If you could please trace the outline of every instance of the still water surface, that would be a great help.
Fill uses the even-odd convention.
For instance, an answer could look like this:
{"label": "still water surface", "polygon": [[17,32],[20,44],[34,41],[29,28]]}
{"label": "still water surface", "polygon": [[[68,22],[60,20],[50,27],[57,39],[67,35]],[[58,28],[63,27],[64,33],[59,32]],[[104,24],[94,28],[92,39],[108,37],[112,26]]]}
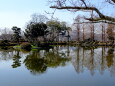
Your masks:
{"label": "still water surface", "polygon": [[27,52],[23,51],[17,51],[12,49],[6,50],[4,50],[0,49],[0,86],[115,86],[115,54],[114,48],[110,47],[106,47],[92,48],[90,49],[77,47],[67,46],[57,46],[52,49],[46,50],[39,50]]}

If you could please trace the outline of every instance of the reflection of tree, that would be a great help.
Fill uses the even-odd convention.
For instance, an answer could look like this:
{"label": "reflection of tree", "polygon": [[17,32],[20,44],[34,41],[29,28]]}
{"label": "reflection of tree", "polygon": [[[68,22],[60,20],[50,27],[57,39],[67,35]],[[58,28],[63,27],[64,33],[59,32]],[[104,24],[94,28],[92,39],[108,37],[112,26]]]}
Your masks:
{"label": "reflection of tree", "polygon": [[46,56],[46,57],[48,64],[46,64],[50,67],[52,67],[65,66],[66,65],[66,61],[70,61],[69,60],[68,58],[61,58],[63,57],[58,54],[53,52],[49,52]]}
{"label": "reflection of tree", "polygon": [[80,61],[79,50],[80,50],[78,46],[77,55],[77,60],[76,58],[77,62],[76,60],[77,64],[77,68],[76,70],[79,74],[80,70]]}
{"label": "reflection of tree", "polygon": [[78,47],[76,53],[75,57],[76,56],[74,61],[73,59],[73,64],[77,73],[80,73],[84,71],[84,67],[87,67],[88,70],[90,70],[91,75],[94,75],[94,71],[95,67],[94,62],[95,58],[94,60],[94,49],[91,49],[91,52],[89,49],[87,54],[84,53],[86,52],[84,48],[83,49],[81,48],[80,50],[80,47]]}
{"label": "reflection of tree", "polygon": [[47,67],[47,62],[44,58],[40,58],[40,54],[37,52],[33,51],[32,54],[28,55],[27,56],[25,60],[24,61],[25,64],[28,70],[29,69],[32,73],[36,74],[37,73],[42,73],[46,71]]}
{"label": "reflection of tree", "polygon": [[90,62],[91,67],[90,65],[90,71],[93,76],[94,74],[94,67],[95,69],[94,65],[95,67],[94,62],[94,49],[91,49],[91,53]]}
{"label": "reflection of tree", "polygon": [[111,67],[113,63],[113,58],[114,56],[113,51],[114,53],[114,48],[110,48],[107,53],[106,59],[107,63],[107,66],[110,67]]}
{"label": "reflection of tree", "polygon": [[[93,48],[91,49],[85,50],[87,49],[80,49],[78,46],[77,48],[77,52],[75,49],[74,53],[75,52],[72,58],[72,63],[77,73],[81,73],[86,69],[88,69],[90,71],[91,75],[94,75],[95,73],[95,71],[99,71],[101,75],[102,74],[103,74],[106,69],[108,69],[112,75],[115,75],[115,69],[114,67],[115,63],[114,54],[114,50],[113,46],[112,48],[109,48],[109,49],[105,47],[94,49]],[[109,50],[107,52],[106,49],[107,49]]]}
{"label": "reflection of tree", "polygon": [[68,44],[67,49],[67,55],[69,58],[70,53],[70,49]]}
{"label": "reflection of tree", "polygon": [[102,51],[101,54],[102,52],[101,56],[102,54],[101,59],[101,63],[100,66],[101,64],[101,69],[100,73],[103,74],[105,67],[104,61],[105,53],[105,47],[102,47]]}
{"label": "reflection of tree", "polygon": [[12,59],[13,53],[13,49],[11,48],[7,48],[7,50],[2,49],[2,47],[0,47],[0,60],[7,60],[7,61],[11,59]]}
{"label": "reflection of tree", "polygon": [[12,65],[13,68],[16,68],[22,65],[21,64],[20,58],[21,58],[19,54],[19,51],[17,51],[17,54],[13,56],[13,61],[14,61]]}
{"label": "reflection of tree", "polygon": [[33,74],[42,73],[44,73],[47,69],[47,67],[53,67],[64,66],[67,60],[68,62],[68,59],[67,58],[63,58],[58,54],[52,51],[46,52],[45,51],[44,56],[42,56],[43,52],[38,52],[34,51],[29,55],[28,55],[24,61],[25,65],[29,71],[30,70]]}

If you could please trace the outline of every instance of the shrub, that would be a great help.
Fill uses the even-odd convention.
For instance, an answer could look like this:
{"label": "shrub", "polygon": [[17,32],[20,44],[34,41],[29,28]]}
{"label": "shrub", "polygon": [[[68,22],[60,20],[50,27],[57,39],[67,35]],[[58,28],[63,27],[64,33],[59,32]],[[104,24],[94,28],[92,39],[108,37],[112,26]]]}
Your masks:
{"label": "shrub", "polygon": [[2,40],[1,43],[2,44],[4,45],[9,44],[9,41],[7,40]]}
{"label": "shrub", "polygon": [[23,49],[29,51],[31,50],[31,44],[29,43],[22,43],[21,45],[21,49]]}

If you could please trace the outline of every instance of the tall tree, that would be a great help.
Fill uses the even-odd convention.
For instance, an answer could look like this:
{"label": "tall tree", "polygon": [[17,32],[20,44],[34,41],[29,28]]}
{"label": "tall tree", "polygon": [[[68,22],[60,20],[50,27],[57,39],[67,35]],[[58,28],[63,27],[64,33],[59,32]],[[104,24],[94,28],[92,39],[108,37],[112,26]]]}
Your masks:
{"label": "tall tree", "polygon": [[101,24],[102,34],[102,42],[105,42],[105,37],[106,33],[105,28],[105,24],[103,23]]}
{"label": "tall tree", "polygon": [[77,25],[76,24],[77,34],[77,40],[79,43],[80,39],[80,23],[79,25],[80,21],[80,16],[78,15],[76,19]]}
{"label": "tall tree", "polygon": [[85,30],[84,25],[85,27],[84,23],[82,26],[83,32],[83,38],[81,39],[85,40],[85,32],[84,34]]}
{"label": "tall tree", "polygon": [[110,24],[108,24],[107,31],[108,39],[112,41],[113,44],[114,42],[114,25]]}

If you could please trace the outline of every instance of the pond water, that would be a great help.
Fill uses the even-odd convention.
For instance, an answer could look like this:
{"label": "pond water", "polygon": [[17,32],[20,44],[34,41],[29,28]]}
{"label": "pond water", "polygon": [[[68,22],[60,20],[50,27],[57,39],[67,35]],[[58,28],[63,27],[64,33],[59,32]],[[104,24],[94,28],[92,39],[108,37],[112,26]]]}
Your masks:
{"label": "pond water", "polygon": [[115,86],[115,54],[114,48],[110,47],[87,48],[76,47],[70,46],[55,46],[54,48],[50,49],[34,50],[29,52],[25,51],[19,51],[11,49],[6,50],[0,49],[0,86]]}

